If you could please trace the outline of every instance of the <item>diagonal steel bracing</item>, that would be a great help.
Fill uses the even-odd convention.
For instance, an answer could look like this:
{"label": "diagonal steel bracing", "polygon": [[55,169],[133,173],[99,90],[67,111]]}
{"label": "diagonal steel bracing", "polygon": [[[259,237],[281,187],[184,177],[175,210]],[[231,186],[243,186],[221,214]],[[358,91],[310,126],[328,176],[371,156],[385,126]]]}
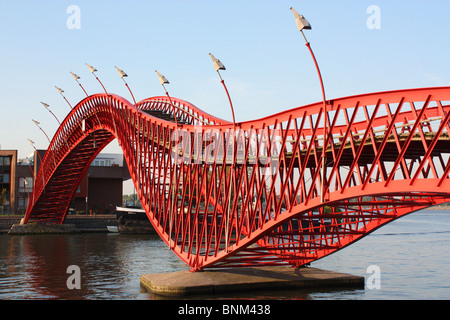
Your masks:
{"label": "diagonal steel bracing", "polygon": [[[450,145],[449,131],[450,109],[450,87],[439,87],[374,93],[343,98],[328,101],[326,118],[322,102],[278,113],[272,116],[235,124],[212,116],[186,101],[161,97],[148,98],[134,105],[116,95],[96,94],[81,101],[64,120],[52,140],[35,181],[33,200],[26,213],[25,221],[63,223],[69,203],[82,177],[97,154],[115,137],[121,146],[140,200],[151,222],[163,241],[194,271],[206,268],[238,266],[285,265],[301,266],[344,248],[380,227],[411,212],[449,201]],[[327,122],[324,142],[324,118]],[[324,175],[320,171],[325,158]]]}

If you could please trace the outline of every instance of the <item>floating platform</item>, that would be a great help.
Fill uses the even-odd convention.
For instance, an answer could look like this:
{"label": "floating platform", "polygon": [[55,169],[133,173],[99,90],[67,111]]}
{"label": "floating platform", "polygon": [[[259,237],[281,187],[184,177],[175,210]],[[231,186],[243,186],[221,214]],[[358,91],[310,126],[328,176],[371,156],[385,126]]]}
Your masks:
{"label": "floating platform", "polygon": [[141,276],[140,281],[142,287],[149,292],[168,297],[181,297],[189,295],[215,294],[220,293],[240,292],[260,290],[277,290],[301,288],[336,288],[341,287],[363,289],[365,284],[364,277],[330,271],[310,267],[306,268],[278,267],[259,267],[257,268],[243,268],[211,270],[196,272],[182,271],[171,273],[149,274]]}

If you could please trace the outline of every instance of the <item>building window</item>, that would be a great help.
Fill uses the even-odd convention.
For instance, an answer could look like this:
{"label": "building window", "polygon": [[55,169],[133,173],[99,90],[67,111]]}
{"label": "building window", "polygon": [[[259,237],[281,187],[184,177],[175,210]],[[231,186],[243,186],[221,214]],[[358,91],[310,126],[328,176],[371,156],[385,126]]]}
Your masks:
{"label": "building window", "polygon": [[93,166],[99,166],[104,167],[104,166],[108,167],[112,166],[112,161],[110,160],[95,160],[94,159]]}
{"label": "building window", "polygon": [[7,173],[3,173],[5,174],[0,174],[0,183],[3,183],[8,184],[9,182],[9,174]]}
{"label": "building window", "polygon": [[18,197],[17,202],[18,200],[18,209],[24,209],[25,207],[25,199],[22,197]]}
{"label": "building window", "polygon": [[1,156],[0,159],[0,166],[10,166],[10,157]]}

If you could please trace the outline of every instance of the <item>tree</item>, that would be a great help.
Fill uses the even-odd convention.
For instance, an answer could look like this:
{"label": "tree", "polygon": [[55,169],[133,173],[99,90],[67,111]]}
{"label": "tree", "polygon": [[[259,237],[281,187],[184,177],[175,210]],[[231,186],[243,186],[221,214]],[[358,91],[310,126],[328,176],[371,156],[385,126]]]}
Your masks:
{"label": "tree", "polygon": [[1,191],[0,189],[0,207],[3,207],[4,205],[7,201],[6,194],[7,191],[4,187]]}

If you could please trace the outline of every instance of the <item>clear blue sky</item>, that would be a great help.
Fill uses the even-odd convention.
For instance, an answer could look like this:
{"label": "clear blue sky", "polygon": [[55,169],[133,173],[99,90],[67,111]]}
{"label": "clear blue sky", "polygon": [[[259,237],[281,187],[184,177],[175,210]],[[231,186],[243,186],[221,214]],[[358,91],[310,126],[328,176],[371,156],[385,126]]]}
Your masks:
{"label": "clear blue sky", "polygon": [[[312,60],[295,23],[290,7],[305,15],[314,29],[305,32],[320,64],[328,99],[369,92],[420,87],[450,85],[450,18],[450,0],[407,1],[323,0],[309,1],[289,0],[164,0],[67,1],[59,0],[0,0],[0,144],[2,149],[19,149],[19,157],[24,157],[33,151],[26,138],[34,139],[37,148],[47,148],[48,141],[31,119],[37,120],[50,137],[56,132],[57,122],[40,102],[47,102],[61,121],[70,109],[53,86],[61,87],[69,101],[74,105],[84,98],[84,94],[68,72],[78,73],[86,90],[92,94],[101,92],[101,88],[84,63],[89,63],[98,69],[98,75],[109,91],[132,100],[115,69],[115,64],[129,74],[127,80],[137,100],[164,94],[154,70],[158,69],[171,82],[167,87],[172,96],[189,101],[209,113],[231,120],[228,102],[208,54],[212,52],[228,69],[222,73],[232,97],[238,121],[255,119],[298,106],[321,101],[321,91]],[[66,24],[71,15],[65,11],[71,4],[80,7],[80,29],[69,29]],[[380,29],[369,29],[366,22],[372,16],[366,10],[371,4],[380,8]],[[113,144],[107,151],[121,151]]]}

